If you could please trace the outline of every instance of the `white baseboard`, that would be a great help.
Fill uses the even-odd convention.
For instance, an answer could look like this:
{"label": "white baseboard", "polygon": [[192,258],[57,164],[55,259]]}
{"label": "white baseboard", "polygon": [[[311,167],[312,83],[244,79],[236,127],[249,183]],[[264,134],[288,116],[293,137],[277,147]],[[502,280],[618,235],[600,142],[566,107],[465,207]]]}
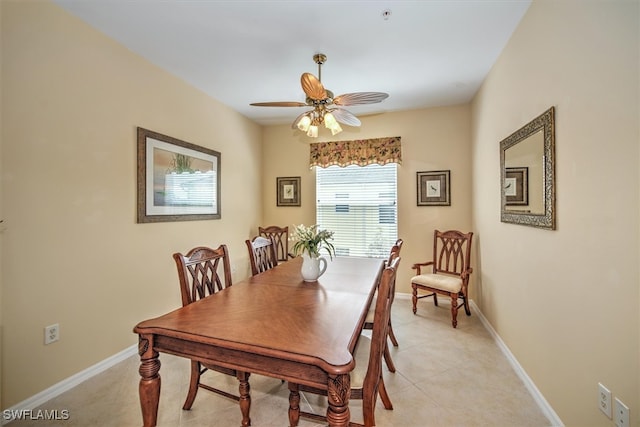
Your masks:
{"label": "white baseboard", "polygon": [[546,400],[542,394],[511,352],[504,342],[481,312],[473,300],[468,301],[473,310],[499,347],[520,379],[521,379],[532,396],[542,411],[548,419],[552,426],[557,427],[564,427],[563,423],[556,413]]}
{"label": "white baseboard", "polygon": [[[120,352],[64,380],[9,408],[4,411],[10,411],[33,410],[50,400],[109,368],[133,355],[137,354],[138,345],[134,344]],[[6,424],[12,420],[3,420],[2,425]]]}

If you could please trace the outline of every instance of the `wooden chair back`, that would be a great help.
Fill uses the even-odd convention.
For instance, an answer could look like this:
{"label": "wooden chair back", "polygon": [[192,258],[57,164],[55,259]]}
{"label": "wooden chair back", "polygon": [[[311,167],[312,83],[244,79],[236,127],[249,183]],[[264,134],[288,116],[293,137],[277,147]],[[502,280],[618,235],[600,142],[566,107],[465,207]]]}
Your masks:
{"label": "wooden chair back", "polygon": [[[395,244],[391,248],[389,256],[384,265],[385,268],[393,264],[394,260],[400,258],[400,254],[403,243],[403,239],[398,239]],[[394,338],[391,339],[393,340],[396,347],[398,345]],[[395,290],[391,297],[393,301],[395,294]],[[399,260],[396,266],[396,270],[399,263]],[[394,287],[395,289],[395,282]]]}
{"label": "wooden chair back", "polygon": [[[358,360],[367,361],[366,368],[361,385],[355,386],[352,381],[349,392],[351,400],[362,400],[362,405],[364,424],[349,422],[350,426],[370,427],[375,426],[375,411],[377,398],[379,394],[385,409],[392,410],[393,406],[386,390],[382,373],[382,359],[386,346],[386,340],[389,330],[392,296],[395,291],[396,272],[401,258],[397,256],[390,264],[383,269],[379,276],[377,295],[371,337],[369,345],[364,345],[365,337],[361,337],[361,341],[358,345],[355,356]],[[326,425],[326,417],[320,414],[301,410],[299,403],[300,397],[298,392],[302,391],[327,396],[329,391],[325,388],[320,389],[290,382],[289,387],[290,392],[289,421],[291,426],[297,426],[300,416],[322,422]],[[361,369],[366,365],[363,363],[356,363],[356,370]],[[367,349],[362,347],[368,347],[368,355],[364,353]],[[365,358],[360,359],[360,355]]]}
{"label": "wooden chair back", "polygon": [[248,250],[250,263],[252,272],[252,276],[258,274],[277,266],[278,262],[275,250],[276,245],[273,238],[268,238],[261,236],[257,236],[250,240],[245,241]]}
{"label": "wooden chair back", "polygon": [[362,394],[363,401],[363,405],[366,409],[363,412],[365,425],[376,425],[374,420],[375,404],[379,391],[380,383],[382,380],[382,361],[385,350],[387,347],[387,338],[389,331],[391,308],[395,291],[395,287],[397,267],[400,261],[400,257],[396,257],[383,271],[378,289],[372,332],[368,367],[364,378]]}
{"label": "wooden chair back", "polygon": [[390,250],[390,252],[385,264],[385,267],[391,265],[394,259],[400,256],[401,249],[403,244],[403,240],[401,239],[397,239],[396,243],[394,244]]}
{"label": "wooden chair back", "polygon": [[289,252],[289,239],[288,226],[282,227],[271,225],[273,226],[261,227],[258,228],[258,235],[268,238],[273,238],[275,246],[275,250],[278,261],[285,261],[294,257]]}
{"label": "wooden chair back", "polygon": [[230,262],[227,248],[224,244],[216,249],[202,246],[196,247],[192,249],[185,255],[178,253],[174,253],[173,257],[176,263],[180,285],[183,307],[197,300],[213,294],[223,289],[232,285]]}
{"label": "wooden chair back", "polygon": [[[396,271],[400,262],[394,263],[394,261],[400,257],[400,253],[403,243],[403,239],[398,239],[391,249],[388,258],[381,267],[380,275],[378,278],[377,286],[379,287],[382,273],[387,266],[395,265]],[[375,301],[374,301],[368,312],[363,329],[366,330],[370,330],[373,328],[373,324],[375,313]],[[384,351],[384,358],[390,372],[395,372],[396,369],[390,352],[387,346]],[[397,347],[399,344],[392,327],[391,317],[389,321],[388,335],[393,345]],[[393,291],[391,295],[391,302],[393,302],[395,295],[395,280],[393,286]]]}
{"label": "wooden chair back", "polygon": [[471,255],[471,243],[473,232],[465,233],[456,230],[440,231],[436,229],[434,233],[433,252],[433,273],[445,273],[460,276],[470,268]]}
{"label": "wooden chair back", "polygon": [[[202,246],[193,248],[185,255],[178,253],[173,254],[178,273],[183,306],[186,306],[200,299],[207,297],[232,285],[230,262],[227,248],[224,244],[215,249]],[[191,360],[191,371],[189,388],[183,409],[187,410],[191,409],[196,397],[199,387],[239,402],[241,397],[215,387],[211,384],[205,384],[201,382],[201,376],[208,370],[213,370],[237,378],[240,382],[240,388],[248,386],[248,374],[227,367]]]}

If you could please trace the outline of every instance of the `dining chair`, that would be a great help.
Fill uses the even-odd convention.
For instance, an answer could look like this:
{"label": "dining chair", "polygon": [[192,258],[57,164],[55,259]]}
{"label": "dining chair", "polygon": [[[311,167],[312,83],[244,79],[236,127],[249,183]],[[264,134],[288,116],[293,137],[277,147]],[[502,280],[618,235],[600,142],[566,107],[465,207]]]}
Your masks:
{"label": "dining chair", "polygon": [[275,251],[275,243],[273,239],[260,236],[257,236],[252,239],[245,241],[249,254],[250,264],[253,276],[272,268],[278,265],[278,260]]}
{"label": "dining chair", "polygon": [[[393,406],[386,389],[382,374],[382,361],[384,349],[387,342],[392,296],[394,292],[397,267],[400,261],[398,256],[382,271],[378,287],[372,333],[370,338],[365,335],[361,335],[354,352],[355,367],[350,375],[351,379],[350,400],[362,400],[364,425],[353,422],[349,425],[369,427],[375,426],[375,409],[378,394],[386,410],[392,410]],[[290,393],[289,420],[291,426],[297,426],[300,416],[326,423],[326,417],[322,415],[299,410],[300,392],[307,392],[327,396],[327,390],[290,382],[289,387]]]}
{"label": "dining chair", "polygon": [[258,235],[268,238],[274,238],[276,254],[278,262],[282,262],[295,257],[294,255],[289,252],[289,239],[288,226],[282,227],[273,225],[265,227],[258,227]]}
{"label": "dining chair", "polygon": [[[193,248],[184,255],[180,253],[173,254],[177,269],[181,292],[183,306],[186,306],[198,300],[214,294],[232,285],[231,271],[228,250],[224,244],[215,249],[201,246]],[[242,372],[209,363],[205,364],[191,359],[191,373],[189,391],[182,409],[189,410],[194,403],[199,387],[240,402],[240,397],[201,382],[201,376],[208,370],[215,371],[238,378],[241,387],[248,386],[249,373]]]}
{"label": "dining chair", "polygon": [[[465,233],[455,230],[442,231],[435,230],[433,244],[433,259],[427,262],[417,263],[411,267],[417,272],[411,280],[413,314],[417,313],[417,303],[419,299],[433,296],[435,306],[438,306],[437,294],[445,295],[451,298],[452,327],[457,328],[457,312],[460,307],[464,307],[467,316],[471,315],[468,300],[468,291],[469,277],[473,271],[470,263],[473,232]],[[423,267],[430,267],[430,272],[423,272]],[[427,295],[421,295],[418,291],[427,291]],[[458,299],[463,300],[459,305]]]}
{"label": "dining chair", "polygon": [[[385,262],[383,267],[390,265],[396,258],[400,257],[400,253],[403,243],[403,239],[398,239],[392,247],[389,256]],[[375,300],[376,296],[372,302],[363,327],[364,330],[369,330],[373,328],[373,322],[375,310]],[[387,344],[384,351],[384,356],[385,362],[390,372],[395,372],[396,370]],[[399,345],[394,333],[390,315],[389,322],[389,338],[395,347]],[[391,297],[391,303],[393,303],[395,292]]]}

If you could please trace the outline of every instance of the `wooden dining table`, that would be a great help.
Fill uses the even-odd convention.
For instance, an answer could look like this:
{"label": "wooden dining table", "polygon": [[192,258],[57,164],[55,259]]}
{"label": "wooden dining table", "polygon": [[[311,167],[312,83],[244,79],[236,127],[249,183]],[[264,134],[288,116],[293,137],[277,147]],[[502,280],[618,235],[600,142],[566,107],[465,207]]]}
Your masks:
{"label": "wooden dining table", "polygon": [[[156,425],[160,388],[160,366],[159,353],[166,353],[234,369],[247,374],[254,373],[329,390],[327,417],[329,426],[348,426],[350,419],[349,403],[350,373],[355,367],[353,353],[361,333],[384,261],[376,258],[336,257],[329,261],[326,271],[316,282],[304,282],[300,271],[302,262],[299,256],[272,269],[237,283],[215,294],[156,318],[143,321],[133,329],[139,335],[140,375],[139,392],[144,427]],[[251,426],[250,413],[251,398],[247,375],[238,375],[242,426]]]}

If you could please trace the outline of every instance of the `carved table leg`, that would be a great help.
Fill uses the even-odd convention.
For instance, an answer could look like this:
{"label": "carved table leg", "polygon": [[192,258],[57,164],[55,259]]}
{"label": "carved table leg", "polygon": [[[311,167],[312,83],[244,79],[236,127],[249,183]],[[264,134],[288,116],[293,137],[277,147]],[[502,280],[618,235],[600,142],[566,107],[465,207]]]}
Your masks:
{"label": "carved table leg", "polygon": [[289,419],[290,427],[296,427],[299,422],[300,411],[299,404],[300,401],[299,388],[298,384],[293,383],[289,383],[288,387],[290,391],[289,398]]}
{"label": "carved table leg", "polygon": [[348,427],[350,419],[349,401],[350,391],[350,374],[341,374],[343,375],[329,376],[328,383],[328,400],[327,419],[329,427]]}
{"label": "carved table leg", "polygon": [[237,371],[237,377],[239,381],[239,392],[240,396],[239,403],[242,415],[242,427],[246,427],[251,426],[250,411],[251,403],[249,378],[250,374],[245,372]]}
{"label": "carved table leg", "polygon": [[156,426],[157,420],[157,415],[160,392],[161,380],[159,373],[161,363],[158,357],[158,352],[153,350],[153,335],[140,335],[138,350],[141,360],[139,371],[141,377],[139,385],[139,394],[144,427],[151,427]]}

